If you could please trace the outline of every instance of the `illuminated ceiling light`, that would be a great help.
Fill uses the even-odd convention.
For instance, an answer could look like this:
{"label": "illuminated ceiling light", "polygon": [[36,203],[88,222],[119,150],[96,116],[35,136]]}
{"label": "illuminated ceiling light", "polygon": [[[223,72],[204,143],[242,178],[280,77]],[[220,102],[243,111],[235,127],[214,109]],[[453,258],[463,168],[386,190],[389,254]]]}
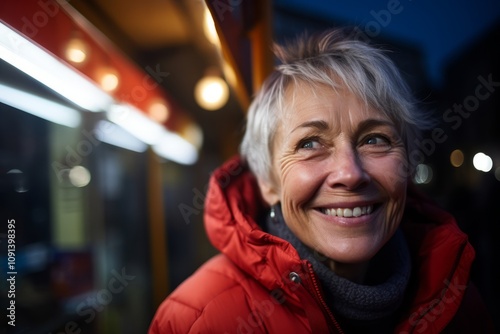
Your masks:
{"label": "illuminated ceiling light", "polygon": [[141,153],[146,151],[147,145],[138,139],[127,131],[121,127],[108,121],[104,120],[100,120],[96,125],[95,134],[97,139],[108,144],[125,149],[136,152]]}
{"label": "illuminated ceiling light", "polygon": [[166,131],[163,135],[160,141],[156,144],[152,146],[153,151],[161,157],[183,164],[188,165],[194,164],[198,158],[198,153],[195,147],[190,143],[177,134],[170,132]]}
{"label": "illuminated ceiling light", "polygon": [[210,42],[215,45],[220,45],[220,43],[218,35],[216,29],[215,24],[209,9],[205,6],[204,12],[203,25],[204,34],[209,41]]}
{"label": "illuminated ceiling light", "polygon": [[119,83],[119,77],[117,72],[113,68],[105,67],[104,68],[100,68],[97,75],[98,81],[100,85],[103,90],[110,93],[114,91],[118,87]]}
{"label": "illuminated ceiling light", "polygon": [[194,95],[197,102],[199,106],[207,110],[215,110],[219,109],[227,103],[229,96],[229,89],[227,83],[221,78],[217,76],[206,76],[198,81],[195,87]]}
{"label": "illuminated ceiling light", "polygon": [[164,127],[133,106],[128,104],[115,104],[108,110],[107,115],[108,119],[114,123],[119,125],[125,130],[144,143],[151,145],[154,152],[163,158],[182,164],[192,164],[196,162],[198,158],[198,152],[195,146],[190,143],[179,135],[169,131]]}
{"label": "illuminated ceiling light", "polygon": [[493,162],[491,158],[487,155],[481,152],[480,152],[473,156],[473,164],[476,169],[480,171],[487,172],[491,170],[493,166]]}
{"label": "illuminated ceiling light", "polygon": [[49,121],[55,123],[69,127],[77,128],[81,122],[81,116],[79,112],[63,105],[35,95],[7,86],[0,84],[0,102],[20,110]]}
{"label": "illuminated ceiling light", "polygon": [[87,58],[89,51],[87,45],[81,38],[77,37],[72,37],[66,46],[65,51],[65,58],[69,61],[76,64],[80,64],[84,63]]}
{"label": "illuminated ceiling light", "polygon": [[81,166],[74,166],[69,172],[69,180],[73,186],[78,187],[84,187],[89,184],[91,179],[91,175],[89,171],[85,167]]}
{"label": "illuminated ceiling light", "polygon": [[114,104],[107,112],[108,119],[114,123],[119,125],[131,134],[146,144],[151,145],[157,143],[163,132],[163,127],[159,124],[151,119],[138,109],[129,104]]}
{"label": "illuminated ceiling light", "polygon": [[201,128],[197,125],[193,123],[191,123],[182,128],[181,135],[182,137],[192,144],[199,150],[201,147],[203,143],[203,132]]}
{"label": "illuminated ceiling light", "polygon": [[463,164],[464,160],[464,155],[462,151],[458,149],[457,149],[453,151],[450,156],[450,161],[453,167],[459,167]]}
{"label": "illuminated ceiling light", "polygon": [[112,97],[92,82],[75,70],[65,64],[48,52],[0,22],[0,58],[51,89],[65,98],[86,110],[97,112],[106,110],[114,101]]}
{"label": "illuminated ceiling light", "polygon": [[105,91],[110,92],[114,91],[118,86],[119,80],[116,74],[110,73],[106,73],[101,79],[101,86]]}
{"label": "illuminated ceiling light", "polygon": [[433,172],[431,167],[425,164],[421,164],[417,165],[415,174],[414,179],[415,183],[420,184],[427,184],[431,182],[433,176]]}
{"label": "illuminated ceiling light", "polygon": [[154,120],[160,123],[162,123],[166,122],[169,117],[169,110],[165,102],[159,99],[154,101],[149,105],[148,112],[149,116]]}

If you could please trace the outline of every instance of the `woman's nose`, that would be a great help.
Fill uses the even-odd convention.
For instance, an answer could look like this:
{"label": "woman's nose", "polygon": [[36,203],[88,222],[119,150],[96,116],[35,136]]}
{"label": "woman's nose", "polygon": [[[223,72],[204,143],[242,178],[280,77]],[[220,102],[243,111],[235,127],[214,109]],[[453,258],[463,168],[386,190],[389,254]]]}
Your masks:
{"label": "woman's nose", "polygon": [[332,154],[329,167],[330,171],[327,180],[328,187],[343,187],[350,190],[356,189],[365,185],[369,182],[369,175],[365,170],[361,160],[353,147],[344,147],[342,148],[337,148]]}

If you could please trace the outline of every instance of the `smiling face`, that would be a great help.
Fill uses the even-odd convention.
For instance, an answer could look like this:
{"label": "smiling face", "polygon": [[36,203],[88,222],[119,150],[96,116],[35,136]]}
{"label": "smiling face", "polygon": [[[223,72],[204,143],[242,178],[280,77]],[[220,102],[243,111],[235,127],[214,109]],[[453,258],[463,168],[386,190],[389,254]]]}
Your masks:
{"label": "smiling face", "polygon": [[394,124],[383,114],[370,108],[346,90],[333,91],[330,87],[319,85],[313,88],[304,84],[288,88],[285,100],[289,102],[294,94],[293,102],[287,103],[273,142],[273,169],[270,183],[259,182],[264,197],[270,205],[280,202],[286,224],[304,244],[335,262],[350,264],[364,263],[372,258],[395,232],[400,223],[406,198],[406,181],[397,176],[397,172],[407,159],[404,145]]}

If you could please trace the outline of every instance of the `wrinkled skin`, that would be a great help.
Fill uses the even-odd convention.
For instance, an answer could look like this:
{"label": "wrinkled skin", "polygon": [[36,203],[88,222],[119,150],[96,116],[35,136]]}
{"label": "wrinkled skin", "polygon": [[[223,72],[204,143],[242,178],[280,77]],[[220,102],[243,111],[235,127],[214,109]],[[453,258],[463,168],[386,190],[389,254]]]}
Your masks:
{"label": "wrinkled skin", "polygon": [[[393,122],[383,114],[369,107],[346,89],[335,91],[329,87],[320,85],[313,87],[303,84],[287,88],[287,105],[274,138],[272,154],[272,177],[270,182],[259,181],[262,194],[269,204],[281,203],[284,219],[291,230],[306,246],[327,259],[327,264],[340,275],[361,283],[368,262],[394,234],[400,223],[406,198],[406,182],[395,176],[406,160],[405,146]],[[365,207],[373,206],[373,212],[355,217],[340,217],[327,214],[326,209]]]}

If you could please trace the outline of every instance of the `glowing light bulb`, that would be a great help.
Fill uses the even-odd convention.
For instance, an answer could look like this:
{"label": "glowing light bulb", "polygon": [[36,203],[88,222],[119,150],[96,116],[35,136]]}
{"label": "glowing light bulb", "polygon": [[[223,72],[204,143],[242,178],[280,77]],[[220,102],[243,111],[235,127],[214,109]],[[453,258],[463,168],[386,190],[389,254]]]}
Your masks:
{"label": "glowing light bulb", "polygon": [[117,72],[114,68],[106,66],[98,68],[96,75],[96,80],[99,84],[102,89],[107,92],[110,93],[116,90],[118,86],[120,81],[119,76]]}
{"label": "glowing light bulb", "polygon": [[84,63],[87,58],[88,53],[88,48],[86,43],[82,39],[77,37],[72,37],[68,43],[65,50],[65,56],[67,60],[73,63],[80,64]]}
{"label": "glowing light bulb", "polygon": [[203,108],[207,110],[215,110],[220,108],[226,104],[228,100],[229,96],[229,89],[227,84],[222,78],[215,76],[208,76],[203,78],[196,84],[195,89],[195,98],[198,104]]}
{"label": "glowing light bulb", "polygon": [[148,112],[150,117],[154,120],[160,123],[164,123],[169,117],[169,110],[167,106],[164,101],[160,100],[155,100],[149,105]]}

